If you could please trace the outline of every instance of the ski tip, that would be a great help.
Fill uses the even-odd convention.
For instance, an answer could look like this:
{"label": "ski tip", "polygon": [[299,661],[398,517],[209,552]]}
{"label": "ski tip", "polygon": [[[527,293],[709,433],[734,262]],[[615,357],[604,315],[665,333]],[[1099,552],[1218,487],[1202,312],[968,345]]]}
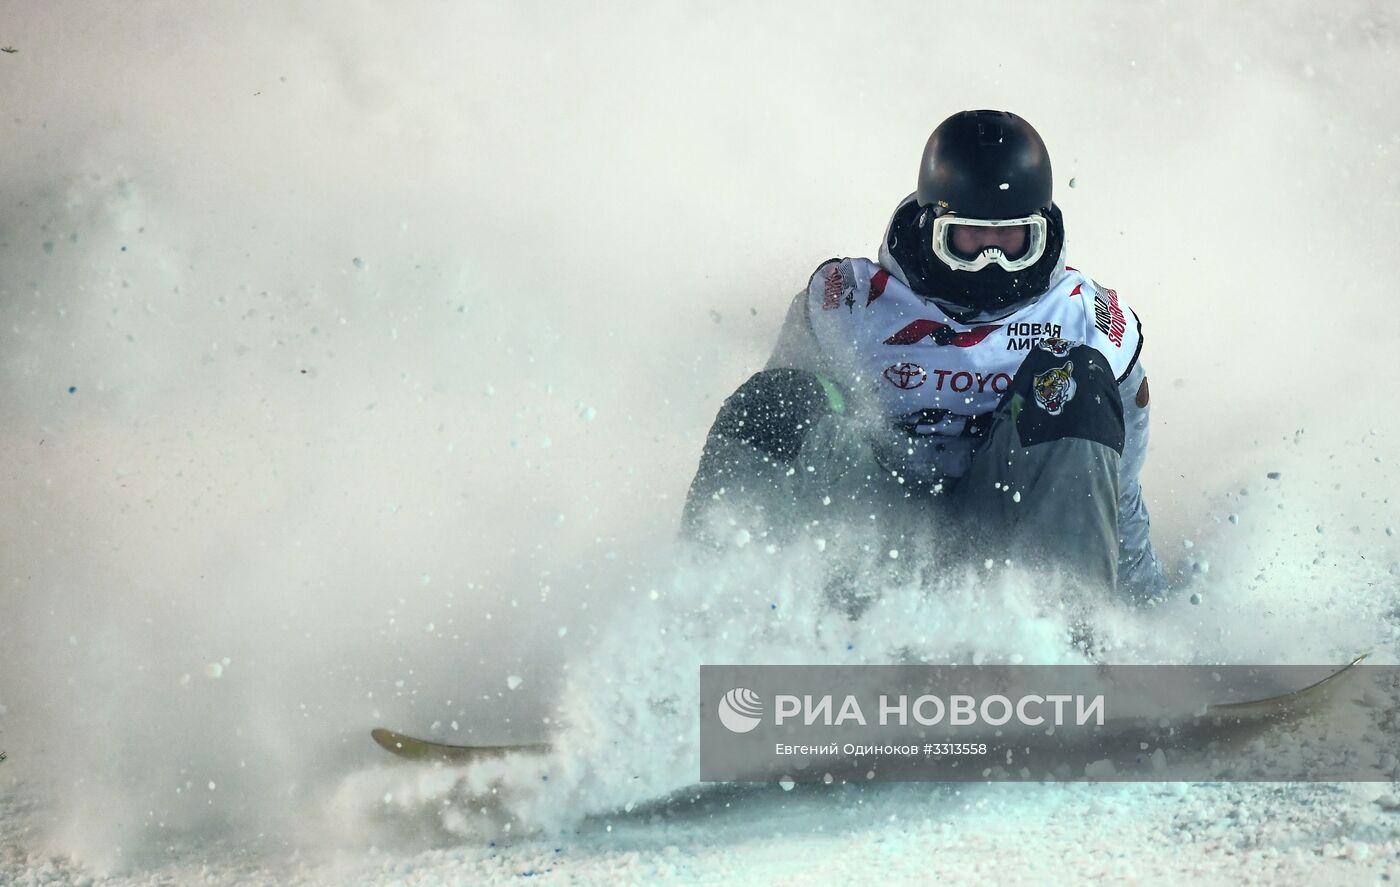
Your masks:
{"label": "ski tip", "polygon": [[408,760],[460,764],[473,762],[514,753],[541,754],[547,752],[550,747],[548,743],[535,743],[496,745],[453,745],[415,737],[384,728],[374,728],[370,732],[375,743],[395,756]]}
{"label": "ski tip", "polygon": [[370,734],[375,743],[386,750],[397,753],[402,751],[404,747],[401,735],[384,728],[373,728]]}

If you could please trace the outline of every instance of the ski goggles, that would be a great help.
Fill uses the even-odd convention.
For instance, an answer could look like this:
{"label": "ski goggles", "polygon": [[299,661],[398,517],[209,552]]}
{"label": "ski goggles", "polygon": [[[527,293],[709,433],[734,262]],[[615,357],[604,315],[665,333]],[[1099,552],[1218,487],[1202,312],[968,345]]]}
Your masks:
{"label": "ski goggles", "polygon": [[974,219],[949,214],[936,217],[932,227],[932,247],[936,256],[953,270],[978,271],[994,263],[1009,272],[1020,271],[1035,264],[1044,255],[1047,239],[1047,222],[1043,215],[1038,214],[1010,219]]}

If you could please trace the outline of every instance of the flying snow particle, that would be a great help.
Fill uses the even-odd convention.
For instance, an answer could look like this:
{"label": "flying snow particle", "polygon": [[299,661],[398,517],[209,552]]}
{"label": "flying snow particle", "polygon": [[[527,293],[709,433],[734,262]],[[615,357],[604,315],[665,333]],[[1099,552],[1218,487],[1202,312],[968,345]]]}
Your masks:
{"label": "flying snow particle", "polygon": [[825,552],[827,545],[827,541],[823,538],[818,538],[814,540],[814,545],[819,552]]}
{"label": "flying snow particle", "polygon": [[1021,502],[1022,497],[1020,491],[1016,491],[1012,496],[1013,502],[1017,503]]}
{"label": "flying snow particle", "polygon": [[1201,605],[1203,598],[1199,592],[1194,592],[1190,595],[1189,602],[1193,605]]}
{"label": "flying snow particle", "polygon": [[780,787],[785,791],[791,791],[795,785],[795,781],[792,777],[784,775],[779,781]]}
{"label": "flying snow particle", "polygon": [[891,549],[888,553],[889,559],[898,559],[899,555],[899,551],[896,549]]}
{"label": "flying snow particle", "polygon": [[211,679],[217,679],[221,678],[223,671],[223,667],[221,663],[215,662],[205,666],[204,672],[206,676]]}
{"label": "flying snow particle", "polygon": [[519,687],[523,682],[523,680],[520,676],[511,674],[513,675],[508,676],[506,682],[509,689],[513,691]]}

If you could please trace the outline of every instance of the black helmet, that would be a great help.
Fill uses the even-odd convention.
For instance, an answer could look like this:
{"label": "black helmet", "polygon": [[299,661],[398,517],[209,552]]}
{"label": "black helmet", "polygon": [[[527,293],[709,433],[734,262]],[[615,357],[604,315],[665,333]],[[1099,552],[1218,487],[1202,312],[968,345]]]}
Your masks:
{"label": "black helmet", "polygon": [[927,295],[954,318],[966,322],[997,319],[1042,296],[1058,263],[1063,240],[1063,223],[1058,209],[1052,202],[1053,183],[1049,155],[1039,134],[1024,119],[1007,112],[981,110],[956,113],[938,126],[927,141],[921,164],[916,195],[920,210],[917,223]]}

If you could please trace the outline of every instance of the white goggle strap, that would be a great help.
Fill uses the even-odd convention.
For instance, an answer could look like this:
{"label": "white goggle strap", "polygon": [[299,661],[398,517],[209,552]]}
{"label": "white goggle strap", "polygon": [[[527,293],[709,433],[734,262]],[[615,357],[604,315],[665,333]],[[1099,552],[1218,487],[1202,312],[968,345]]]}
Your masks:
{"label": "white goggle strap", "polygon": [[[1047,240],[1047,222],[1041,214],[1012,219],[977,219],[948,215],[939,216],[933,221],[932,236],[932,245],[935,255],[953,270],[968,271],[978,271],[994,263],[1011,272],[1022,270],[1035,264],[1043,256]],[[965,259],[954,253],[948,242],[954,225],[989,227],[1027,226],[1029,242],[1024,253],[1018,259],[1010,259],[997,247],[987,246],[973,259]]]}

